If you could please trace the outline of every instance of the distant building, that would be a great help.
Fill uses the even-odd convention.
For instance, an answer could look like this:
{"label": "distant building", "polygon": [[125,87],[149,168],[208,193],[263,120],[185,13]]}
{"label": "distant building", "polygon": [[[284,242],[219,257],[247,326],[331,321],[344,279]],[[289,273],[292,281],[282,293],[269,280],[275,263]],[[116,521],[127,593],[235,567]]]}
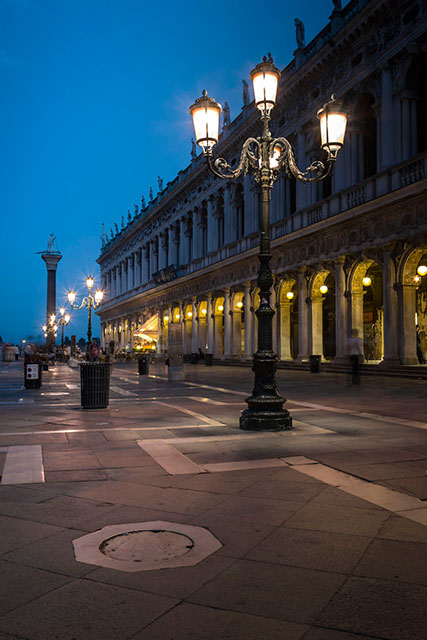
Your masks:
{"label": "distant building", "polygon": [[[427,3],[414,0],[351,0],[343,10],[337,4],[326,27],[309,44],[298,48],[292,61],[283,70],[276,107],[273,111],[271,125],[275,135],[284,135],[291,141],[301,170],[321,156],[317,111],[333,92],[351,111],[344,149],[340,153],[331,179],[307,186],[281,176],[272,191],[271,214],[272,264],[275,280],[272,304],[276,312],[273,323],[273,345],[281,361],[305,361],[312,353],[340,363],[345,358],[348,338],[355,328],[364,339],[366,361],[373,363],[416,364],[417,356],[415,323],[419,323],[424,352],[427,327],[427,276],[417,276],[417,267],[427,264]],[[203,157],[194,161],[122,230],[104,241],[99,261],[106,300],[100,311],[103,343],[121,348],[138,336],[157,334],[157,351],[165,350],[169,322],[182,321],[184,353],[197,353],[199,348],[219,359],[251,359],[256,339],[256,320],[260,198],[258,188],[250,176],[234,182],[220,181],[210,174]],[[225,127],[214,152],[237,164],[243,139],[261,134],[261,125],[253,102]]]}

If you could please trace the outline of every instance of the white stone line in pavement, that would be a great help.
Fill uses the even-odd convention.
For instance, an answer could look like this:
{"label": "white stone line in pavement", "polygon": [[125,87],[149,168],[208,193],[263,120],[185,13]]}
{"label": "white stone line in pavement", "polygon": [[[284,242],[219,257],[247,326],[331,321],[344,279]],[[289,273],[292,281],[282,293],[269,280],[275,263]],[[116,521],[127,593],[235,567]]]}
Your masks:
{"label": "white stone line in pavement", "polygon": [[[304,474],[317,479],[344,492],[352,495],[383,508],[397,515],[422,524],[427,526],[427,509],[424,502],[417,498],[362,479],[332,468],[313,460],[314,464],[300,464],[292,465],[292,468]],[[284,462],[290,458],[283,458]]]}
{"label": "white stone line in pavement", "polygon": [[261,468],[267,468],[286,467],[288,466],[282,459],[276,458],[278,459],[271,459],[249,460],[231,462],[203,464],[202,467],[206,472],[213,473],[223,472]]}
{"label": "white stone line in pavement", "polygon": [[3,453],[8,451],[8,447],[0,447],[0,453]]}
{"label": "white stone line in pavement", "polygon": [[224,424],[216,420],[210,418],[200,413],[181,407],[181,406],[168,403],[161,401],[155,401],[155,403],[169,408],[173,410],[182,412],[195,418],[201,420],[206,423],[212,426],[225,426]]}
{"label": "white stone line in pavement", "polygon": [[65,385],[68,389],[72,390],[76,390],[80,388],[80,386],[76,384],[65,383]]}
{"label": "white stone line in pavement", "polygon": [[186,456],[178,451],[175,447],[169,445],[164,441],[142,440],[138,440],[137,444],[158,464],[168,473],[172,475],[187,474],[197,474],[206,472],[201,467],[192,461]]}
{"label": "white stone line in pavement", "polygon": [[70,395],[69,392],[60,392],[54,391],[56,392],[41,392],[40,396],[61,396]]}
{"label": "white stone line in pavement", "polygon": [[235,391],[233,390],[220,387],[216,387],[211,385],[200,384],[186,381],[185,384],[189,386],[218,391],[229,394],[243,396],[247,397],[248,396],[248,392],[243,392]]}
{"label": "white stone line in pavement", "polygon": [[213,400],[209,398],[205,397],[189,396],[185,396],[190,400],[215,405],[240,405],[243,403],[241,402],[226,402],[217,400]]}
{"label": "white stone line in pavement", "polygon": [[129,391],[120,387],[110,385],[110,390],[115,392],[121,395],[126,396],[135,396],[135,398],[138,394]]}
{"label": "white stone line in pavement", "polygon": [[41,483],[45,482],[41,445],[26,445],[22,446],[10,446],[7,453],[1,481],[1,485],[9,485],[35,483]]}
{"label": "white stone line in pavement", "polygon": [[173,431],[181,429],[206,429],[211,427],[213,425],[205,424],[193,424],[191,425],[186,425],[154,426],[139,427],[127,426],[123,427],[85,428],[77,429],[71,428],[67,429],[49,430],[19,431],[9,432],[1,432],[0,436],[19,436],[32,435],[55,434],[80,433],[85,433],[111,431],[139,431],[168,430]]}

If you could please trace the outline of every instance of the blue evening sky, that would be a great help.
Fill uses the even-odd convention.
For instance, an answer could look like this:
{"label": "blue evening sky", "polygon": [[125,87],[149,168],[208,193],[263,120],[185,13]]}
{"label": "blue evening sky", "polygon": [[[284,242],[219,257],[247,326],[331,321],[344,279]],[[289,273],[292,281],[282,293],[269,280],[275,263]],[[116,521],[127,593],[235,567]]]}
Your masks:
{"label": "blue evening sky", "polygon": [[[215,2],[111,0],[0,0],[0,200],[1,222],[0,334],[4,341],[16,342],[31,335],[39,337],[46,311],[46,268],[37,252],[45,250],[50,233],[55,234],[63,257],[57,271],[57,306],[66,301],[66,290],[72,287],[84,295],[84,278],[89,272],[100,282],[96,259],[99,255],[102,221],[108,230],[140,202],[143,194],[148,202],[149,187],[157,194],[157,176],[161,175],[165,184],[190,163],[192,125],[187,109],[204,88],[220,102],[228,101],[233,120],[242,107],[242,81],[266,53],[270,50],[279,69],[290,63],[296,46],[294,19],[298,17],[304,23],[307,44],[327,23],[334,6],[332,0],[269,1],[248,0],[241,2],[219,0]],[[86,336],[87,312],[75,312],[66,333]],[[99,322],[95,320],[94,335],[100,335]]]}

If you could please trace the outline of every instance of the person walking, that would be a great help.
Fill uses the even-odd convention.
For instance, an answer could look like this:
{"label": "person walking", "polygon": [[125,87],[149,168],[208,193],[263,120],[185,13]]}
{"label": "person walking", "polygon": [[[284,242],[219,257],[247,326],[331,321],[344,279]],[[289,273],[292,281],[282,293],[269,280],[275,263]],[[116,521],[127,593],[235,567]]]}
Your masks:
{"label": "person walking", "polygon": [[362,339],[358,335],[358,330],[353,328],[348,344],[348,351],[350,358],[351,367],[352,375],[352,384],[356,385],[360,384],[360,366],[363,360],[363,343]]}
{"label": "person walking", "polygon": [[15,345],[15,361],[19,361],[18,360],[20,354],[20,350],[18,345]]}
{"label": "person walking", "polygon": [[89,350],[90,361],[95,363],[98,359],[99,352],[99,348],[97,343],[95,339],[93,339],[90,345]]}

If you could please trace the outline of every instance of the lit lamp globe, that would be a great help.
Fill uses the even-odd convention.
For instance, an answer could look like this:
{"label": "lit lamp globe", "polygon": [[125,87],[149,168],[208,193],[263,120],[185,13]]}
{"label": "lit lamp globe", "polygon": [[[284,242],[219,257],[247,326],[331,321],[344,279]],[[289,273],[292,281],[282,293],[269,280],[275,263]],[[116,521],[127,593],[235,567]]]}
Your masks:
{"label": "lit lamp globe", "polygon": [[66,324],[68,324],[71,318],[72,317],[68,314],[64,314],[66,315],[64,317]]}
{"label": "lit lamp globe", "polygon": [[425,276],[427,273],[427,266],[425,265],[419,265],[417,269],[417,273],[421,276]]}
{"label": "lit lamp globe", "polygon": [[287,300],[292,300],[294,297],[294,293],[292,291],[288,291],[286,294],[286,297],[289,299]]}
{"label": "lit lamp globe", "polygon": [[65,312],[65,308],[64,307],[60,307],[59,311],[60,311],[61,316],[63,316]]}
{"label": "lit lamp globe", "polygon": [[328,290],[328,287],[325,285],[320,286],[320,289],[319,289],[322,294],[326,294]]}
{"label": "lit lamp globe", "polygon": [[335,160],[338,152],[343,145],[348,117],[348,112],[340,103],[336,101],[332,94],[331,100],[320,109],[317,114],[320,122],[321,144],[322,148],[328,153],[328,159]]}
{"label": "lit lamp globe", "polygon": [[371,278],[367,276],[365,276],[362,281],[363,285],[366,286],[370,286],[372,282]]}
{"label": "lit lamp globe", "polygon": [[76,296],[76,293],[72,290],[70,290],[67,295],[69,303],[72,304],[74,304]]}
{"label": "lit lamp globe", "polygon": [[210,153],[214,145],[218,142],[219,132],[219,116],[222,110],[221,105],[212,98],[208,96],[206,90],[203,90],[201,97],[196,100],[189,110],[192,117],[196,141],[202,148],[205,153]]}
{"label": "lit lamp globe", "polygon": [[101,300],[102,301],[104,293],[103,292],[101,289],[98,289],[95,293],[95,300],[96,304],[100,304]]}
{"label": "lit lamp globe", "polygon": [[94,282],[93,278],[90,275],[86,280],[86,285],[89,291],[93,288]]}
{"label": "lit lamp globe", "polygon": [[253,86],[256,107],[261,111],[263,115],[268,115],[276,103],[276,100],[278,84],[281,74],[280,70],[274,64],[270,53],[268,57],[264,56],[263,61],[260,63],[251,71],[250,76]]}

